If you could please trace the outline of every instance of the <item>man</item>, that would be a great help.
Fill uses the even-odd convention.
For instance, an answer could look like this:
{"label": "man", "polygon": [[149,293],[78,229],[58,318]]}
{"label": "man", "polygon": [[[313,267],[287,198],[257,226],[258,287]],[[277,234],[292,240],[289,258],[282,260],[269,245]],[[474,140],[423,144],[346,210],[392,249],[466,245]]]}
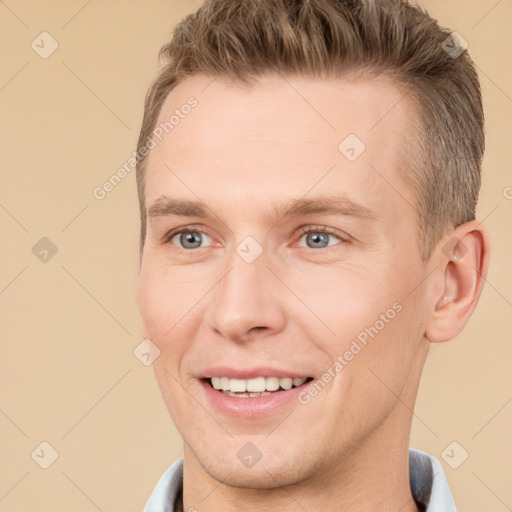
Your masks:
{"label": "man", "polygon": [[160,51],[165,64],[148,92],[138,150],[137,182],[141,211],[140,273],[137,291],[143,335],[159,355],[152,363],[165,403],[184,441],[184,457],[171,465],[157,484],[145,507],[146,512],[260,510],[448,512],[456,509],[440,462],[424,452],[408,449],[412,415],[421,373],[431,343],[449,341],[461,332],[477,304],[488,268],[489,244],[485,228],[475,217],[484,144],[481,92],[473,63],[453,35],[441,29],[424,11],[398,0],[210,0],[176,27],[173,40]]}

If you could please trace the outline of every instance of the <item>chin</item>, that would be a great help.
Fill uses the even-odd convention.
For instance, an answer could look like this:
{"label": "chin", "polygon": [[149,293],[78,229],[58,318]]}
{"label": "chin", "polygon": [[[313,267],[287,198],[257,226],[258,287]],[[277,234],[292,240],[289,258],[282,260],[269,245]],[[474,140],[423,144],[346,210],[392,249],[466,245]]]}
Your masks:
{"label": "chin", "polygon": [[[240,442],[236,437],[235,440],[236,448],[219,447],[219,453],[210,452],[205,456],[193,455],[205,472],[209,474],[213,479],[231,487],[250,489],[271,489],[295,484],[312,477],[320,471],[323,465],[323,457],[315,456],[311,464],[307,463],[303,454],[298,451],[296,447],[290,447],[287,451],[288,455],[278,454],[273,450],[265,448],[266,456],[262,453],[260,459],[256,461],[248,461],[246,466],[243,462],[244,455],[251,452],[252,447],[240,450],[239,445],[246,446],[245,442]],[[260,442],[261,447],[264,442]]]}

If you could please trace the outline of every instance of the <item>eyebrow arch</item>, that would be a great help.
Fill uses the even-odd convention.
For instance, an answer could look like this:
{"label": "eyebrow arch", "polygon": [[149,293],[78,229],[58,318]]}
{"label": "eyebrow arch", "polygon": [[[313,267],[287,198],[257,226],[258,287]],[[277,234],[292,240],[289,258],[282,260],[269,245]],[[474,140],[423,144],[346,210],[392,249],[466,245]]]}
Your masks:
{"label": "eyebrow arch", "polygon": [[[329,196],[321,196],[308,199],[302,198],[289,200],[288,202],[277,205],[273,211],[276,218],[322,213],[343,216],[349,216],[372,220],[376,220],[376,215],[374,211],[344,196],[334,195]],[[180,216],[206,218],[211,217],[206,211],[210,209],[202,202],[177,199],[172,199],[166,196],[161,196],[150,205],[147,210],[147,215],[150,220],[162,216]]]}

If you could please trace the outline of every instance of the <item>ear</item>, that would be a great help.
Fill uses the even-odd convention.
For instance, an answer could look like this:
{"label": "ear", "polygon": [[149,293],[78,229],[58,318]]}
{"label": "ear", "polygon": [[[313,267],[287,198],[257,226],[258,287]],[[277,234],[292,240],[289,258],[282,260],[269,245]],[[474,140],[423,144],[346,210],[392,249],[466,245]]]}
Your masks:
{"label": "ear", "polygon": [[432,297],[432,306],[431,313],[426,326],[425,336],[429,341],[434,343],[447,341],[456,337],[463,329],[478,303],[488,270],[490,248],[488,234],[482,222],[475,220],[463,224],[448,234],[440,243],[435,255],[441,268],[443,279],[442,286],[438,287],[437,296]]}

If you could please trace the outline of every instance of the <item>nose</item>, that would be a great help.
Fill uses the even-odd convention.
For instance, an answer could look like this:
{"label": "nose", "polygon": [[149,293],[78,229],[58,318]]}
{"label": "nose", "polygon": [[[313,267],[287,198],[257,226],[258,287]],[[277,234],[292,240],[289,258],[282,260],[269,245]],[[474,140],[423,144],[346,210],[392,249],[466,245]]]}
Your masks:
{"label": "nose", "polygon": [[257,336],[270,335],[283,330],[286,320],[283,300],[285,296],[280,289],[279,281],[267,266],[269,262],[264,251],[254,262],[248,263],[234,251],[227,265],[227,269],[220,281],[215,288],[204,318],[210,329],[225,338],[233,341],[244,342]]}

